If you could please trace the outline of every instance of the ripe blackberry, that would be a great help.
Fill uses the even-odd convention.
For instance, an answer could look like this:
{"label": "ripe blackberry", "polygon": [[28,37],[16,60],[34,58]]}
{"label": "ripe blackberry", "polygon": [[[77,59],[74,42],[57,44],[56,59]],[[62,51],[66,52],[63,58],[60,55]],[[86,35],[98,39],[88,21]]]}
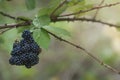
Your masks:
{"label": "ripe blackberry", "polygon": [[15,43],[13,45],[13,50],[11,52],[12,57],[9,59],[9,63],[12,65],[25,65],[27,69],[28,68],[32,68],[30,67],[33,66],[39,62],[39,58],[38,55],[41,51],[41,48],[39,46],[34,40],[32,36],[30,31],[26,30],[22,33],[22,35],[23,39],[19,41],[15,41]]}

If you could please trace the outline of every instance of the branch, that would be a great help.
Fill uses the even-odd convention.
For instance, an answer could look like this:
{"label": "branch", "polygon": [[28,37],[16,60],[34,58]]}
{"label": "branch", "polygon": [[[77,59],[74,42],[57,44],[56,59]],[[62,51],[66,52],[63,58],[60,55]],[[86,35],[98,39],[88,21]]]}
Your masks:
{"label": "branch", "polygon": [[0,10],[0,14],[6,17],[16,20],[28,21],[29,20],[25,19],[17,17],[12,16],[1,11]]}
{"label": "branch", "polygon": [[[100,9],[97,9],[93,18],[94,19],[95,19]],[[106,0],[102,0],[98,6],[101,6],[104,2]]]}
{"label": "branch", "polygon": [[66,40],[61,38],[62,37],[59,37],[56,35],[52,33],[45,29],[44,30],[46,31],[51,35],[60,40],[61,41],[62,41],[71,45],[81,50],[82,50],[87,54],[93,59],[98,62],[98,63],[102,65],[108,69],[109,69],[114,72],[118,74],[120,74],[120,72],[114,68],[106,64],[98,58],[91,53],[89,52],[84,48],[80,46]]}
{"label": "branch", "polygon": [[54,11],[51,13],[51,17],[53,17],[56,11],[64,5],[67,1],[68,0],[64,0],[61,4],[58,5],[58,7],[56,7]]}
{"label": "branch", "polygon": [[[65,21],[87,21],[95,23],[98,23],[110,26],[111,28],[111,26],[116,27],[120,27],[119,25],[117,25],[105,22],[99,20],[86,18],[52,18],[51,20],[52,22]],[[32,21],[25,21],[27,22],[18,23],[10,24],[0,25],[0,29],[11,28],[15,28],[23,26],[28,26],[32,24]]]}
{"label": "branch", "polygon": [[[86,18],[52,18],[51,20],[52,22],[65,21],[87,21],[95,23],[98,23],[110,26],[116,27],[120,27],[119,25],[117,25],[105,22],[99,20]],[[0,29],[11,28],[15,28],[23,26],[28,26],[32,24],[32,21],[27,21],[25,22],[20,23],[10,24],[0,25]]]}
{"label": "branch", "polygon": [[88,21],[86,22],[90,21],[88,22],[100,23],[106,25],[117,27],[120,27],[119,25],[117,25],[105,22],[99,20],[87,18],[56,18],[51,20],[54,22],[63,21]]}
{"label": "branch", "polygon": [[9,28],[0,32],[0,35],[12,29],[13,28]]}
{"label": "branch", "polygon": [[15,28],[25,26],[31,25],[32,23],[27,21],[25,22],[13,24],[7,24],[0,26],[0,29],[11,28]]}
{"label": "branch", "polygon": [[84,13],[98,9],[102,9],[103,8],[115,6],[119,4],[120,4],[120,2],[116,2],[118,3],[108,4],[102,6],[94,7],[90,9],[86,10],[81,10],[77,12],[68,14],[60,15],[59,17],[69,16],[78,14],[83,13]]}

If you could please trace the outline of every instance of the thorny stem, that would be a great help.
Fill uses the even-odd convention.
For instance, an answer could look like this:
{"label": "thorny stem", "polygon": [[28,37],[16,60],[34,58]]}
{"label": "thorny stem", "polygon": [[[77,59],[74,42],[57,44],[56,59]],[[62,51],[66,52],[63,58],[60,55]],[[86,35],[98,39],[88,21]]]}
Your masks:
{"label": "thorny stem", "polygon": [[9,28],[0,32],[0,35],[12,29],[13,28]]}
{"label": "thorny stem", "polygon": [[64,21],[85,21],[89,22],[87,21],[91,22],[100,23],[106,25],[117,27],[120,27],[119,25],[112,24],[107,22],[104,22],[99,20],[87,18],[55,18],[57,19],[52,19],[53,22]]}
{"label": "thorny stem", "polygon": [[29,21],[26,19],[14,17],[1,11],[0,10],[0,14],[9,18],[16,20]]}
{"label": "thorny stem", "polygon": [[81,13],[85,13],[91,11],[98,9],[102,9],[102,8],[115,6],[119,4],[120,4],[120,2],[116,2],[118,3],[108,4],[102,6],[94,7],[90,9],[86,10],[81,10],[77,12],[68,14],[61,15],[58,17],[63,17],[67,16],[76,15]]}
{"label": "thorny stem", "polygon": [[43,29],[53,36],[61,41],[62,41],[71,45],[77,48],[82,50],[86,53],[92,58],[100,64],[107,68],[108,69],[109,69],[114,72],[118,74],[120,74],[120,72],[114,68],[106,64],[98,58],[91,53],[89,52],[84,48],[78,45],[73,43],[61,38],[62,37],[59,37],[51,32],[47,31],[49,30]]}
{"label": "thorny stem", "polygon": [[31,25],[31,22],[26,21],[26,22],[19,23],[13,24],[7,24],[0,26],[0,29],[11,28],[17,28],[22,26],[26,26]]}
{"label": "thorny stem", "polygon": [[[94,20],[96,18],[98,13],[100,9],[97,9],[93,18]],[[104,2],[106,0],[102,0],[98,6],[101,6]]]}

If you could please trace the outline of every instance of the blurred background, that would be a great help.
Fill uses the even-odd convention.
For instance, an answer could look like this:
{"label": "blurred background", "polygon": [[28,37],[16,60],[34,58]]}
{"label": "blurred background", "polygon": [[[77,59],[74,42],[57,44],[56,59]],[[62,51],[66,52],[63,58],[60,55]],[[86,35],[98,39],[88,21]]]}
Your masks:
{"label": "blurred background", "polygon": [[[20,38],[20,34],[17,33],[17,29],[12,29],[7,32],[1,35],[0,36],[0,80],[120,80],[120,76],[116,73],[112,72],[99,64],[97,62],[87,55],[82,51],[70,45],[60,41],[51,36],[52,39],[49,47],[47,51],[43,49],[41,54],[39,55],[40,59],[39,64],[36,65],[29,69],[27,69],[23,66],[11,66],[9,63],[10,53],[12,49],[12,45],[14,41],[15,40]],[[82,46],[83,47],[90,52],[97,56],[106,63],[110,65],[119,70],[120,70],[120,40],[120,33],[119,28],[111,27],[104,25],[96,23],[86,22],[81,22],[77,21],[79,22],[58,22],[53,24],[57,27],[64,28],[71,32],[72,37],[71,35],[70,41]],[[37,3],[37,7],[36,9],[31,11],[27,10],[25,4],[24,0],[13,0],[9,1],[4,1],[4,4],[0,2],[0,11],[3,11],[13,16],[26,16],[32,18],[33,18],[37,11],[44,6],[47,6],[50,0],[38,0]],[[117,5],[117,6],[101,9],[98,14],[96,18],[100,20],[115,24],[120,24],[120,5]],[[0,15],[0,23],[1,25],[7,23],[13,23],[14,21],[6,17]],[[101,1],[102,0],[86,0],[86,4],[93,4],[93,6],[99,5]],[[105,4],[114,3],[120,1],[120,0],[105,0],[103,4],[104,5]],[[95,16],[94,15],[96,11],[91,11],[93,12],[86,13],[85,17],[86,16],[91,18]]]}

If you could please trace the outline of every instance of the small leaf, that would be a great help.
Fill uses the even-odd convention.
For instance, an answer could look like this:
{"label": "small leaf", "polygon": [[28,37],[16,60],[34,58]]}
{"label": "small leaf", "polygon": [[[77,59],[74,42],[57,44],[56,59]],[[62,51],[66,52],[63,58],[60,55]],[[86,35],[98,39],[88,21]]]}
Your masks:
{"label": "small leaf", "polygon": [[70,37],[71,35],[69,34],[71,33],[66,30],[61,28],[49,26],[43,26],[43,28],[53,33],[62,37],[66,37],[64,36]]}
{"label": "small leaf", "polygon": [[41,27],[49,24],[50,23],[50,19],[49,16],[46,15],[37,17],[33,20],[33,24],[37,27]]}
{"label": "small leaf", "polygon": [[43,29],[38,29],[33,32],[33,36],[36,41],[42,48],[47,49],[48,49],[50,42],[50,37],[48,33]]}
{"label": "small leaf", "polygon": [[34,9],[36,4],[35,0],[25,0],[25,3],[28,10],[30,10]]}

